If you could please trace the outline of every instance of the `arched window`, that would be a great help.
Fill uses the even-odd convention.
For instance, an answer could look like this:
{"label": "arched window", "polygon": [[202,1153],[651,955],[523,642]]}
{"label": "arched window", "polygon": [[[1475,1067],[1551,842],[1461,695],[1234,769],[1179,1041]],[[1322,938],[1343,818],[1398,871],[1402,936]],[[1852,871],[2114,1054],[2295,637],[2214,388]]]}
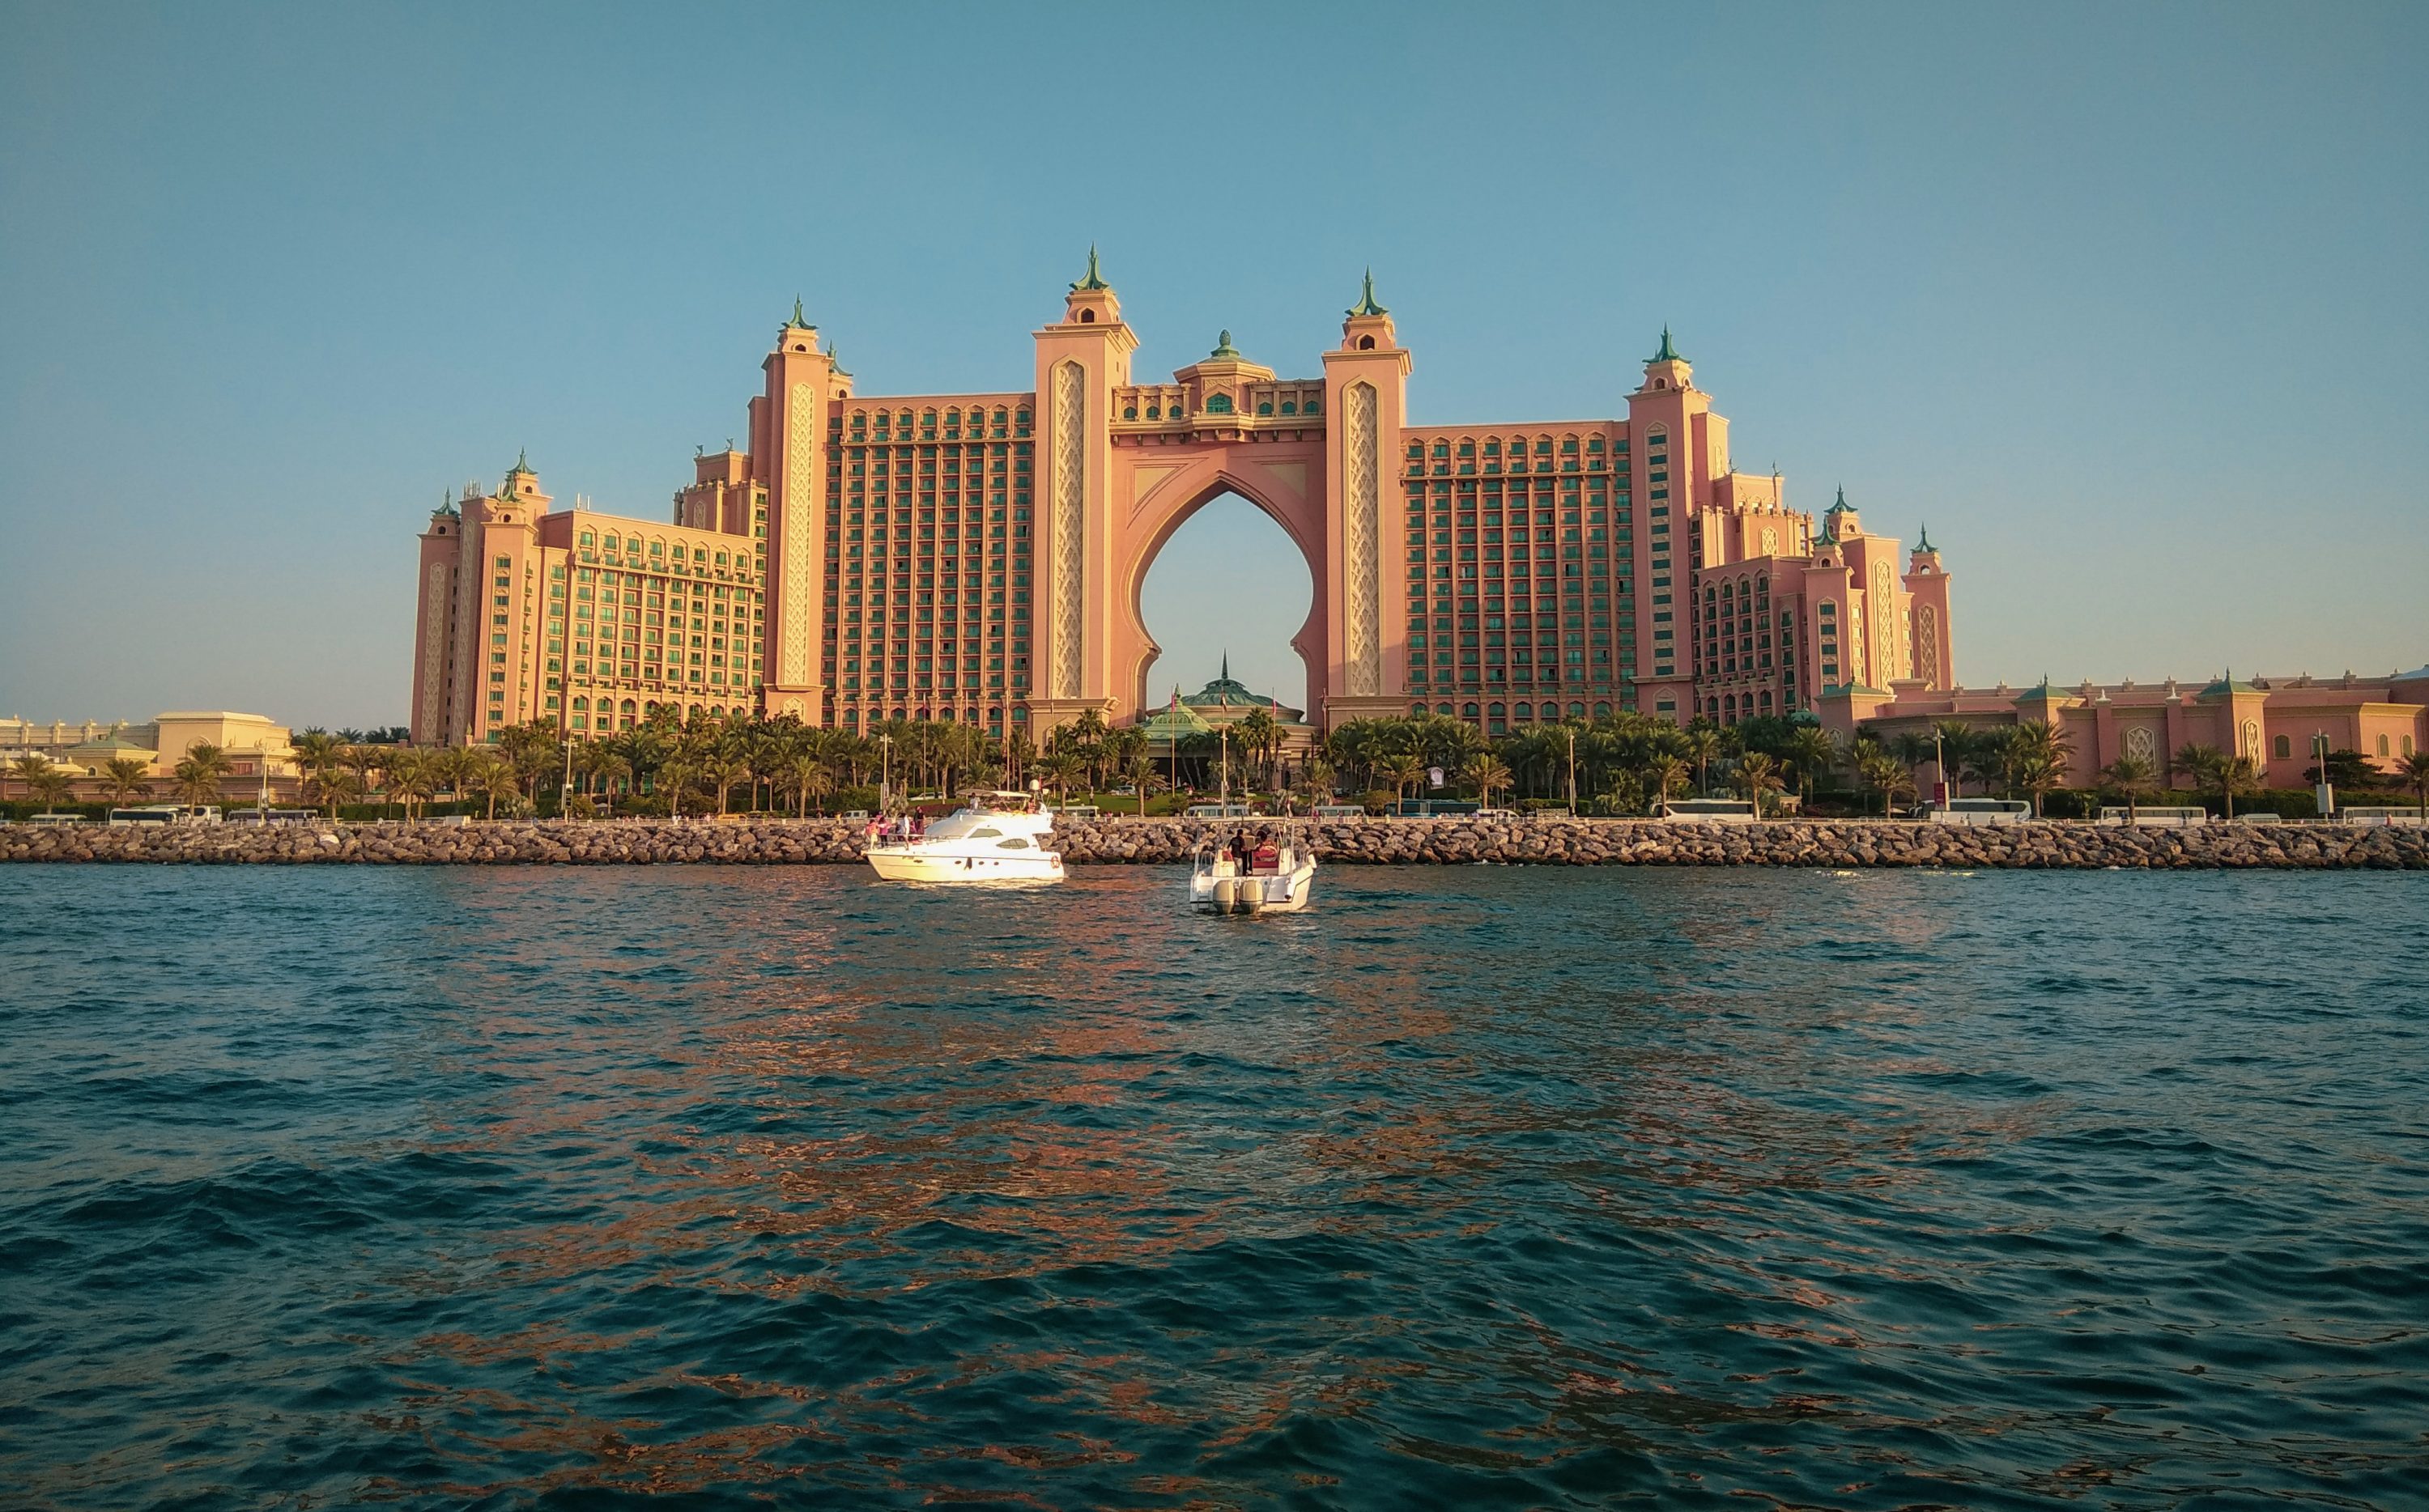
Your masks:
{"label": "arched window", "polygon": [[1080,312],[1079,320],[1081,323],[1094,323],[1096,319],[1096,312],[1092,309],[1084,309]]}
{"label": "arched window", "polygon": [[1375,350],[1375,338],[1371,336],[1361,336],[1358,345],[1360,351]]}
{"label": "arched window", "polygon": [[1462,717],[1469,720],[1473,720],[1479,717],[1480,713],[1479,706],[1475,703],[1471,702],[1462,705]]}
{"label": "arched window", "polygon": [[1520,721],[1528,721],[1532,719],[1531,705],[1525,702],[1520,702],[1513,706],[1513,717]]}
{"label": "arched window", "polygon": [[2290,736],[2280,734],[2273,737],[2272,748],[2272,759],[2283,760],[2290,758]]}
{"label": "arched window", "polygon": [[1204,408],[1207,413],[1215,414],[1229,414],[1232,412],[1232,402],[1230,396],[1225,394],[1216,394],[1207,399]]}
{"label": "arched window", "polygon": [[2387,758],[2389,754],[2389,737],[2384,733],[2380,733],[2376,738],[2376,753],[2379,758]]}
{"label": "arched window", "polygon": [[1611,712],[1611,706],[1607,702],[1597,702],[1595,706],[1595,716],[1598,718],[1608,717]]}
{"label": "arched window", "polygon": [[1573,702],[1568,705],[1567,713],[1571,718],[1583,718],[1586,713],[1585,705],[1581,702]]}

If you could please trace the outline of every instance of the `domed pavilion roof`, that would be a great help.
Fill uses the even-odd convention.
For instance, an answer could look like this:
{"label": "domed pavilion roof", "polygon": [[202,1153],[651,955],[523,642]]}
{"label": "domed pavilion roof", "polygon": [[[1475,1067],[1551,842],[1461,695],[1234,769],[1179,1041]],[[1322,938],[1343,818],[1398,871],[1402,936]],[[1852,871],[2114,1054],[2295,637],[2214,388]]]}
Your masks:
{"label": "domed pavilion roof", "polygon": [[1180,704],[1195,709],[1265,709],[1278,722],[1294,723],[1302,720],[1302,712],[1281,704],[1275,698],[1255,693],[1244,684],[1230,677],[1226,653],[1218,677],[1205,684],[1198,693],[1177,696]]}

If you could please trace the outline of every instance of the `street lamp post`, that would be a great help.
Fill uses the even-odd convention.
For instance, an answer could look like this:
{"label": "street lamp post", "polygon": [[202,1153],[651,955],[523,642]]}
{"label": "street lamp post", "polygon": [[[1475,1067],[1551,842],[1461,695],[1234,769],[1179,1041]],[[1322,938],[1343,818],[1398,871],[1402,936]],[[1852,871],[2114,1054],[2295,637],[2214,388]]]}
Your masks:
{"label": "street lamp post", "polygon": [[892,737],[890,733],[882,732],[877,738],[881,748],[881,814],[890,811],[890,751]]}
{"label": "street lamp post", "polygon": [[1575,726],[1564,726],[1567,740],[1568,753],[1567,791],[1568,814],[1572,818],[1577,817],[1577,796],[1576,736]]}

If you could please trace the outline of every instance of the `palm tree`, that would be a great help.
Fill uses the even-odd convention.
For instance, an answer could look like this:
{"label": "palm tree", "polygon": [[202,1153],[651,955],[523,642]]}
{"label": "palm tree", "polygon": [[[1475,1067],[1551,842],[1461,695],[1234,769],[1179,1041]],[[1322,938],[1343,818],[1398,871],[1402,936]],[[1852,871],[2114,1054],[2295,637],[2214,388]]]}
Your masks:
{"label": "palm tree", "polygon": [[2156,778],[2155,764],[2148,759],[2132,755],[2122,755],[2098,772],[2098,776],[2120,792],[2126,801],[2129,826],[2139,822],[2139,797],[2153,790]]}
{"label": "palm tree", "polygon": [[102,776],[104,789],[113,803],[123,804],[132,798],[151,797],[152,788],[148,780],[150,764],[138,757],[117,756],[108,759],[104,764]]}
{"label": "palm tree", "polygon": [[1899,732],[1885,743],[1887,751],[1908,768],[1909,772],[1933,759],[1935,752],[1934,741],[1927,732],[1909,730]]}
{"label": "palm tree", "polygon": [[[367,797],[373,791],[373,775],[385,770],[390,752],[388,748],[361,743],[352,743],[344,746],[339,759],[355,778],[357,790]],[[382,817],[385,818],[385,797],[383,794]]]}
{"label": "palm tree", "polygon": [[1809,796],[1820,778],[1825,776],[1838,764],[1842,752],[1831,731],[1815,726],[1798,728],[1791,737],[1785,756],[1787,765],[1796,773],[1799,796]]}
{"label": "palm tree", "polygon": [[1855,747],[1852,764],[1859,778],[1880,792],[1884,802],[1883,818],[1890,818],[1898,797],[1915,796],[1917,789],[1909,764],[1899,756],[1868,740],[1859,740]]}
{"label": "palm tree", "polygon": [[52,764],[47,756],[34,753],[16,757],[10,766],[9,775],[13,780],[25,784],[28,797],[33,793],[35,783],[42,773],[48,770]]}
{"label": "palm tree", "polygon": [[1958,796],[1965,762],[1978,743],[1975,728],[1959,719],[1948,719],[1936,722],[1931,731],[1935,743],[1936,779],[1950,798]]}
{"label": "palm tree", "polygon": [[1691,725],[1679,732],[1677,753],[1696,768],[1698,793],[1709,793],[1709,765],[1723,753],[1723,744],[1719,730],[1700,722]]}
{"label": "palm tree", "polygon": [[1379,775],[1394,783],[1396,800],[1405,800],[1410,790],[1424,781],[1429,774],[1421,758],[1412,752],[1387,756],[1379,765]]}
{"label": "palm tree", "polygon": [[520,796],[520,775],[512,764],[488,751],[478,750],[464,776],[465,784],[471,791],[487,797],[487,818],[494,821],[496,803],[501,797],[517,797]]}
{"label": "palm tree", "polygon": [[298,772],[307,784],[313,782],[339,768],[344,745],[335,736],[323,730],[315,728],[307,730],[293,737],[291,759]]}
{"label": "palm tree", "polygon": [[1297,786],[1298,794],[1310,809],[1331,802],[1334,797],[1334,767],[1320,754],[1311,753],[1301,762],[1297,772]]}
{"label": "palm tree", "polygon": [[1040,772],[1054,788],[1058,805],[1067,802],[1067,787],[1087,773],[1087,763],[1076,753],[1066,751],[1047,758],[1037,764]]}
{"label": "palm tree", "polygon": [[2421,816],[2424,824],[2429,824],[2429,750],[2419,750],[2399,759],[2396,771],[2405,785],[2415,792],[2421,802]]}
{"label": "palm tree", "polygon": [[435,792],[433,751],[407,748],[391,750],[387,761],[388,792],[401,803],[407,820],[417,817],[420,804]]}
{"label": "palm tree", "polygon": [[1644,769],[1644,780],[1654,787],[1659,803],[1666,803],[1674,792],[1686,781],[1689,775],[1688,764],[1678,756],[1671,754],[1658,754],[1645,764]]}
{"label": "palm tree", "polygon": [[799,817],[806,818],[808,809],[814,801],[818,803],[823,814],[823,799],[835,786],[833,772],[823,761],[815,756],[802,754],[791,757],[776,773],[770,783],[775,789],[793,795],[797,801]]}
{"label": "palm tree", "polygon": [[1133,786],[1139,816],[1145,818],[1150,787],[1160,781],[1142,737],[1135,745],[1126,743],[1117,771],[1122,779]]}
{"label": "palm tree", "polygon": [[749,780],[752,770],[747,761],[735,755],[712,753],[701,763],[700,771],[716,793],[718,813],[720,817],[727,814],[730,791],[734,786]]}
{"label": "palm tree", "polygon": [[307,786],[317,804],[326,804],[333,822],[338,818],[339,806],[346,797],[358,790],[356,781],[353,773],[342,766],[333,764],[320,771],[308,781]]}
{"label": "palm tree", "polygon": [[1733,784],[1754,806],[1756,819],[1763,817],[1762,797],[1765,793],[1781,791],[1784,787],[1778,764],[1773,757],[1760,751],[1749,751],[1738,758]]}
{"label": "palm tree", "polygon": [[74,777],[70,769],[49,764],[46,758],[37,758],[41,764],[29,775],[20,774],[27,782],[32,795],[42,801],[45,814],[51,813],[59,804],[72,799]]}
{"label": "palm tree", "polygon": [[1465,769],[1465,776],[1478,786],[1483,807],[1491,807],[1494,793],[1510,785],[1512,779],[1511,769],[1498,758],[1489,753],[1479,753],[1471,758]]}
{"label": "palm tree", "polygon": [[1272,714],[1260,705],[1239,720],[1232,728],[1233,738],[1240,746],[1244,758],[1262,773],[1266,786],[1272,786],[1271,763],[1280,747],[1280,731]]}
{"label": "palm tree", "polygon": [[2215,791],[2222,799],[2223,818],[2233,819],[2234,800],[2237,794],[2259,790],[2260,777],[2249,756],[2230,755],[2208,746],[2189,743],[2178,750],[2174,758],[2174,765],[2193,777],[2198,790]]}
{"label": "palm tree", "polygon": [[199,741],[190,746],[187,756],[176,764],[174,773],[181,794],[190,805],[200,807],[216,803],[220,798],[223,781],[232,771],[232,762],[222,747]]}

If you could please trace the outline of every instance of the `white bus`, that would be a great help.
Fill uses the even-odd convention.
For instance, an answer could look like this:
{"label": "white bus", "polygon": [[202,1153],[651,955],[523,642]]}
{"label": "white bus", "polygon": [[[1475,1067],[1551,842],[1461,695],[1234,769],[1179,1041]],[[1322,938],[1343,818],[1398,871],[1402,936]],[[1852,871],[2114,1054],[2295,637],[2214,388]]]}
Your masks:
{"label": "white bus", "polygon": [[221,810],[216,806],[189,806],[161,804],[111,809],[107,822],[113,826],[155,824],[163,825],[215,825],[222,822]]}
{"label": "white bus", "polygon": [[1757,817],[1752,800],[1728,798],[1696,797],[1666,800],[1656,804],[1655,817],[1666,821],[1725,824],[1756,822]]}
{"label": "white bus", "polygon": [[2022,825],[2032,818],[2032,806],[2025,801],[1980,797],[1957,797],[1928,810],[1927,818],[1932,823],[1971,826],[1991,825]]}

